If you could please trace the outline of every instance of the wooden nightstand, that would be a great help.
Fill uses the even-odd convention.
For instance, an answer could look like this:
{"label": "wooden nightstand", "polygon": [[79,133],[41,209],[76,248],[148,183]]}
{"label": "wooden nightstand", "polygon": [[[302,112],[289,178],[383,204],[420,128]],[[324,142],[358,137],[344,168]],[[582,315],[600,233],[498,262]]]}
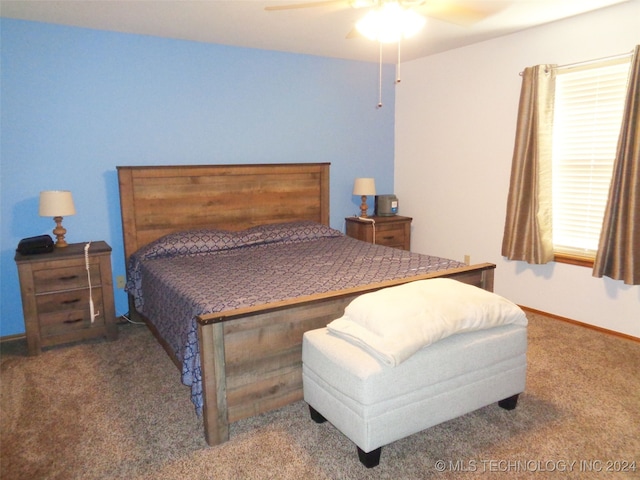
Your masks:
{"label": "wooden nightstand", "polygon": [[375,225],[367,220],[362,220],[357,217],[346,217],[346,234],[351,237],[368,242],[406,250],[410,250],[410,230],[412,218],[394,215],[396,216],[373,216],[367,218],[374,219]]}
{"label": "wooden nightstand", "polygon": [[29,355],[38,355],[43,347],[103,336],[111,340],[116,339],[118,334],[116,323],[111,267],[111,247],[103,241],[91,242],[88,256],[91,279],[91,290],[96,317],[92,323],[89,305],[89,285],[84,252],[85,243],[72,244],[64,248],[55,248],[53,252],[33,255],[16,254],[15,259],[18,269],[28,349]]}

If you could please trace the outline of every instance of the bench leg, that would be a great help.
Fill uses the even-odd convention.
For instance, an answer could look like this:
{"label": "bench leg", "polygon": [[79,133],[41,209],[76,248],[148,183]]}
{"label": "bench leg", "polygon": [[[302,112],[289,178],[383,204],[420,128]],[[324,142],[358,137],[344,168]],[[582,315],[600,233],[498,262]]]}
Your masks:
{"label": "bench leg", "polygon": [[382,447],[380,447],[368,453],[357,447],[358,456],[361,463],[367,468],[372,468],[378,466],[380,459]]}
{"label": "bench leg", "polygon": [[[358,455],[360,461],[364,466],[368,468],[372,468],[378,465],[380,460],[382,446],[372,451],[367,453],[357,447]],[[319,424],[327,421],[326,418],[310,405],[309,406],[309,410],[311,418],[313,421]]]}
{"label": "bench leg", "polygon": [[499,401],[498,403],[501,408],[508,410],[512,410],[516,408],[517,403],[519,395],[519,393],[508,398]]}
{"label": "bench leg", "polygon": [[327,421],[325,417],[322,415],[310,405],[309,406],[310,415],[313,421],[317,423],[323,423]]}

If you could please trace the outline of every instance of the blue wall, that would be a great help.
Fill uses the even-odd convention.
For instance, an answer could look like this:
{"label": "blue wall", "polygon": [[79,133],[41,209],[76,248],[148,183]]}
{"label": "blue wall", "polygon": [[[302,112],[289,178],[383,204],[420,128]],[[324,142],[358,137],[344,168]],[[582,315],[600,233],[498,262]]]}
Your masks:
{"label": "blue wall", "polygon": [[[38,216],[38,197],[41,190],[68,189],[73,193],[77,214],[64,219],[68,242],[106,240],[113,248],[112,264],[114,277],[125,274],[116,169],[117,165],[326,162],[331,162],[331,226],[344,230],[344,217],[358,212],[359,199],[350,195],[354,177],[375,176],[379,193],[393,192],[394,112],[393,68],[385,65],[383,81],[385,108],[375,109],[378,97],[378,68],[377,64],[98,31],[15,20],[1,19],[1,111],[0,140],[1,224],[0,337],[24,332],[17,271],[13,259],[18,241],[24,237],[52,233],[53,220]],[[116,309],[119,314],[127,312],[126,295],[116,289]]]}

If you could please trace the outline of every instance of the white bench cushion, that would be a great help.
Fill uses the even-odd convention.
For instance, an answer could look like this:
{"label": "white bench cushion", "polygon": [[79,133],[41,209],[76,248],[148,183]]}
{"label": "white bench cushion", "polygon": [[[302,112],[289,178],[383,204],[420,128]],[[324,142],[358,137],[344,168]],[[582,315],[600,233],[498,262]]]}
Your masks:
{"label": "white bench cushion", "polygon": [[358,347],[329,333],[326,328],[306,332],[303,341],[303,364],[305,369],[323,379],[328,379],[335,390],[363,405],[372,405],[409,394],[413,394],[422,389],[440,384],[444,388],[446,382],[466,381],[471,372],[502,364],[514,358],[517,364],[526,354],[527,342],[525,326],[509,325],[487,330],[454,335],[422,349],[397,367],[389,367]]}

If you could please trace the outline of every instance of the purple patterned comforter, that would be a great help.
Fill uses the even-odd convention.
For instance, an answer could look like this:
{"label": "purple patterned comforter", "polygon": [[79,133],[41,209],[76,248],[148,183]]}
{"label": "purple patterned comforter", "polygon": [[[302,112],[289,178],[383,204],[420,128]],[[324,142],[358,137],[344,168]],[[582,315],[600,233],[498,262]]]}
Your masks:
{"label": "purple patterned comforter", "polygon": [[300,222],[293,224],[268,225],[239,232],[200,230],[173,234],[150,244],[134,254],[129,261],[127,292],[133,295],[137,310],[151,320],[182,364],[182,382],[191,387],[191,397],[199,415],[203,408],[202,388],[196,316],[268,303],[318,293],[328,292],[391,279],[403,278],[430,272],[464,266],[456,261],[370,244],[344,236],[341,232],[318,224]]}

